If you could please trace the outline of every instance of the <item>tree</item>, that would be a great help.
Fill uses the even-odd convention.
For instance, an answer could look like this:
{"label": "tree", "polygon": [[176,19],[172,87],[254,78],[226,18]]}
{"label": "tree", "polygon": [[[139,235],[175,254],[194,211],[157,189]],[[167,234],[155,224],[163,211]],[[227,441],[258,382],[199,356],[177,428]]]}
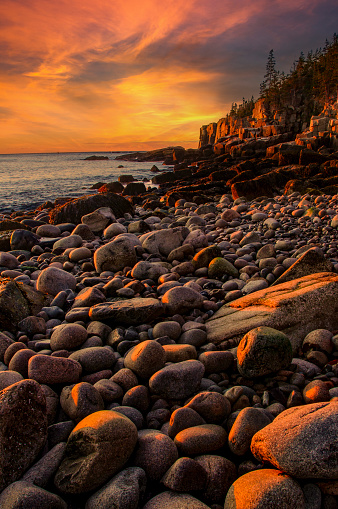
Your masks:
{"label": "tree", "polygon": [[260,97],[265,98],[273,102],[278,102],[279,93],[279,73],[276,69],[276,62],[273,49],[271,49],[269,53],[267,62],[266,67],[266,72],[264,76],[264,79],[260,86]]}
{"label": "tree", "polygon": [[266,67],[266,72],[264,76],[264,79],[260,86],[260,97],[266,100],[270,105],[278,106],[280,102],[280,87],[281,83],[284,79],[276,69],[276,61],[274,55],[273,48],[269,53],[267,62]]}

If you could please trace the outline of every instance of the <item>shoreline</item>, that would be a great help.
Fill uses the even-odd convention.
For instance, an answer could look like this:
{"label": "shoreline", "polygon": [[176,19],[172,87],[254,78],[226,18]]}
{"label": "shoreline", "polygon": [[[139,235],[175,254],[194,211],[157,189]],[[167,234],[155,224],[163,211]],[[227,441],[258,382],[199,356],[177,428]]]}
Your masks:
{"label": "shoreline", "polygon": [[[60,508],[83,509],[102,506],[104,500],[132,500],[132,508],[152,509],[169,504],[197,509],[232,507],[238,485],[246,507],[251,496],[271,497],[276,508],[284,492],[279,477],[287,484],[289,507],[304,507],[309,485],[319,495],[318,509],[330,499],[338,470],[337,460],[324,454],[336,447],[338,371],[338,193],[300,193],[284,181],[294,172],[305,175],[299,166],[281,170],[265,160],[231,159],[224,154],[197,162],[177,163],[172,172],[155,173],[159,188],[145,193],[143,182],[128,182],[125,196],[106,191],[21,215],[19,210],[5,224],[7,229],[0,239],[0,401],[0,441],[6,453],[0,458],[0,505],[7,503],[14,492],[17,500],[29,491],[33,507],[41,497]],[[235,193],[250,181],[254,163],[260,179],[276,183],[256,198],[236,197]],[[309,436],[321,437],[322,449],[318,450]],[[330,153],[322,163],[324,170],[335,160]],[[235,179],[244,172],[247,180]],[[259,192],[254,183],[249,189]]]}

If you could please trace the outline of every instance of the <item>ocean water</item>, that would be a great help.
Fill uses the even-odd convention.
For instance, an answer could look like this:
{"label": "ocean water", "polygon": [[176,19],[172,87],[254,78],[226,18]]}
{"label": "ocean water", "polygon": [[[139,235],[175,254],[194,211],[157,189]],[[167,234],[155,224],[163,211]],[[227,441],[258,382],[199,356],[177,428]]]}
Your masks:
{"label": "ocean water", "polygon": [[[116,181],[121,174],[132,174],[136,180],[148,179],[148,183],[154,175],[150,170],[154,164],[164,170],[170,168],[159,162],[138,162],[122,161],[114,159],[119,155],[123,155],[122,152],[81,152],[77,153],[58,153],[18,154],[0,155],[0,213],[22,210],[32,210],[48,200],[52,201],[59,197],[76,197],[97,192],[89,189],[94,183]],[[91,155],[107,156],[110,160],[95,160],[89,161],[83,160]],[[123,168],[117,167],[123,164]]]}

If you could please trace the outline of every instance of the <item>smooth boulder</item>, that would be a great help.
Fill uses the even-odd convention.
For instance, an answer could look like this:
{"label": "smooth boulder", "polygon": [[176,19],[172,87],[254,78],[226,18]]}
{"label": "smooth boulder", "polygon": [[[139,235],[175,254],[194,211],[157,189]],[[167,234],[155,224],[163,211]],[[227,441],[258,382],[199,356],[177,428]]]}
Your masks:
{"label": "smooth boulder", "polygon": [[273,465],[288,474],[298,478],[309,478],[338,479],[338,442],[334,438],[338,433],[338,401],[334,399],[329,402],[321,402],[290,408],[278,415],[271,424],[260,430],[252,437],[251,450],[255,457],[262,461],[268,461]]}
{"label": "smooth boulder", "polygon": [[245,474],[239,477],[231,486],[227,494],[224,505],[224,509],[289,509],[293,508],[301,509],[305,509],[305,502],[303,493],[301,488],[297,482],[282,472],[271,469],[260,469]]}
{"label": "smooth boulder", "polygon": [[124,466],[132,453],[137,441],[137,429],[130,419],[119,413],[107,410],[103,410],[92,414],[80,421],[71,433],[68,440],[65,456],[55,477],[54,483],[59,490],[64,493],[76,494],[89,492],[101,486]]}
{"label": "smooth boulder", "polygon": [[133,267],[137,262],[137,258],[134,246],[128,237],[124,236],[121,236],[106,244],[105,244],[95,251],[93,260],[94,262],[95,270],[99,273],[106,271],[113,271],[113,272],[121,270],[126,266]]}
{"label": "smooth boulder", "polygon": [[0,491],[10,484],[20,479],[22,475],[35,460],[45,443],[47,438],[46,398],[43,391],[39,384],[33,380],[22,380],[8,387],[0,392]]}
{"label": "smooth boulder", "polygon": [[292,359],[292,346],[286,334],[269,327],[258,327],[248,332],[239,343],[237,350],[237,364],[239,372],[247,378],[263,376],[275,372],[288,367]]}

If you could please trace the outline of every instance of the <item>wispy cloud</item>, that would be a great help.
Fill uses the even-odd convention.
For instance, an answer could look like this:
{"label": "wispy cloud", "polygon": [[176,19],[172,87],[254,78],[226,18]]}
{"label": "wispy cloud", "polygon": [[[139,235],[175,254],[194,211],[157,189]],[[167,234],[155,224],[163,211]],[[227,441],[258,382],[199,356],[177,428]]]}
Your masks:
{"label": "wispy cloud", "polygon": [[132,148],[154,146],[162,142],[186,141],[188,146],[196,146],[200,124],[215,120],[224,115],[232,102],[258,93],[258,87],[264,73],[268,50],[274,48],[279,67],[287,72],[301,51],[306,51],[324,44],[326,38],[333,34],[338,13],[337,0],[243,0],[239,3],[221,0],[202,2],[195,0],[168,0],[160,5],[157,0],[96,0],[61,0],[54,2],[39,0],[2,0],[0,7],[0,119],[7,123],[0,136],[0,152],[10,152],[24,146],[24,151],[68,150],[102,143]]}

